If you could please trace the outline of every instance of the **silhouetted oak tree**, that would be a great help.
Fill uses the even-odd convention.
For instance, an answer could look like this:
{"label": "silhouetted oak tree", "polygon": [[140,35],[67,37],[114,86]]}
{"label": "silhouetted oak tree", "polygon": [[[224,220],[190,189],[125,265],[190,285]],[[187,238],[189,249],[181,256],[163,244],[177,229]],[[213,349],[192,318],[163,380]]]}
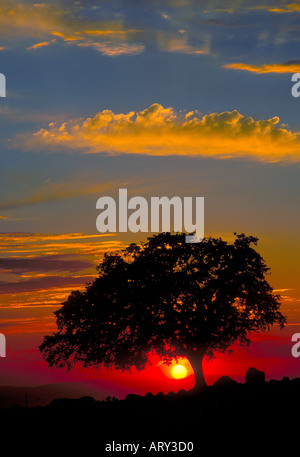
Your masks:
{"label": "silhouetted oak tree", "polygon": [[140,370],[144,368],[151,350],[155,350],[167,364],[175,357],[186,356],[194,369],[196,389],[205,385],[201,362],[205,355],[211,357],[216,350],[226,351],[237,340],[243,345],[249,345],[249,332],[262,332],[277,322],[282,328],[286,318],[280,313],[280,299],[265,279],[268,269],[263,259],[252,246],[257,244],[257,238],[238,234],[232,245],[220,239],[206,238],[201,243],[185,244],[185,234],[175,234],[163,233],[152,237],[140,245],[132,244],[120,253],[106,254],[98,269],[99,275],[83,292],[73,291],[61,308],[56,313],[58,332],[45,337],[40,349],[50,366],[71,367],[78,363],[88,366],[97,365],[112,366],[125,370],[133,366]]}

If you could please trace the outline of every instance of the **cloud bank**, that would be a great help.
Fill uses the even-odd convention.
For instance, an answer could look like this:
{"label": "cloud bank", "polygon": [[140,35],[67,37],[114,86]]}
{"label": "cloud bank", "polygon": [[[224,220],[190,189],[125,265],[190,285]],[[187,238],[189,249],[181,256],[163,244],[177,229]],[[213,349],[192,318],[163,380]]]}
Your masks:
{"label": "cloud bank", "polygon": [[57,151],[68,150],[79,150],[85,153],[102,153],[112,155],[128,154],[169,155],[208,157],[223,159],[230,158],[250,158],[264,162],[278,162],[283,161],[296,162],[300,161],[300,132],[293,132],[283,124],[279,124],[279,117],[263,120],[255,120],[251,117],[244,116],[236,110],[203,115],[197,110],[189,112],[175,111],[172,107],[166,108],[157,103],[141,111],[117,114],[109,110],[104,110],[89,118],[76,119],[61,123],[50,123],[48,127],[20,139],[19,143],[31,150]]}

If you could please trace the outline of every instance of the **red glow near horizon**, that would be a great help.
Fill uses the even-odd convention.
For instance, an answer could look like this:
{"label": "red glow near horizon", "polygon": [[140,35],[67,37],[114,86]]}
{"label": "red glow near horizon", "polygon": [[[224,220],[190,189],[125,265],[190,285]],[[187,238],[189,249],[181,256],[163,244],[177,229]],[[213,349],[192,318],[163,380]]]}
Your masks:
{"label": "red glow near horizon", "polygon": [[[151,354],[149,358],[149,364],[140,372],[134,368],[130,371],[123,372],[113,367],[109,369],[95,368],[82,368],[77,366],[68,372],[64,369],[49,368],[36,347],[41,343],[42,335],[26,335],[26,340],[20,335],[12,335],[7,339],[8,347],[6,358],[0,358],[0,385],[26,385],[30,386],[55,383],[77,382],[84,383],[93,382],[93,392],[99,392],[99,399],[109,395],[123,398],[129,393],[136,393],[142,395],[148,392],[156,393],[161,392],[167,393],[171,391],[177,392],[182,389],[189,390],[194,387],[194,380],[193,371],[187,359],[179,359],[178,363],[184,365],[187,369],[187,377],[180,379],[175,379],[170,372],[176,362],[168,366],[157,355]],[[248,350],[242,348],[238,345],[233,346],[233,355],[217,354],[213,360],[204,359],[203,368],[206,380],[209,386],[222,376],[227,375],[239,382],[244,382],[246,370],[251,366],[264,371],[267,379],[282,379],[283,376],[296,377],[300,374],[299,360],[292,357],[290,337],[295,331],[294,326],[287,326],[283,332],[273,329],[270,333],[253,335],[253,341]]]}

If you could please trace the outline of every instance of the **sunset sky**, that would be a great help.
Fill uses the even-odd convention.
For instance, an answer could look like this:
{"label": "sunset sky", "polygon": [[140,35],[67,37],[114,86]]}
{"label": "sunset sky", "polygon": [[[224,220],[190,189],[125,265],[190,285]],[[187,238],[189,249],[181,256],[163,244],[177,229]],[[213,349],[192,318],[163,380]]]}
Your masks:
{"label": "sunset sky", "polygon": [[269,282],[282,297],[282,312],[288,317],[284,331],[275,328],[269,333],[255,336],[248,352],[237,346],[232,357],[220,356],[205,365],[206,378],[209,384],[224,374],[242,381],[249,365],[265,370],[267,379],[300,376],[300,360],[291,356],[291,335],[300,331],[299,234],[300,99],[291,95],[291,76],[300,71],[300,4],[287,1],[219,0],[139,0],[64,1],[36,3],[32,1],[0,0],[0,72],[6,76],[6,98],[0,98],[1,191],[0,212],[0,331],[7,339],[7,358],[0,358],[0,385],[37,385],[55,382],[99,380],[99,389],[121,397],[128,392],[165,391],[193,387],[192,372],[187,364],[187,379],[173,380],[170,371],[153,355],[153,365],[141,373],[74,369],[70,372],[48,368],[37,349],[44,336],[56,329],[53,313],[74,289],[81,289],[97,275],[96,268],[105,252],[122,248],[129,242],[145,240],[146,234],[100,234],[96,229],[96,200],[105,195],[117,198],[119,188],[127,188],[129,196],[200,196],[205,198],[205,235],[218,236],[232,242],[234,232],[258,236],[258,250],[270,268]]}

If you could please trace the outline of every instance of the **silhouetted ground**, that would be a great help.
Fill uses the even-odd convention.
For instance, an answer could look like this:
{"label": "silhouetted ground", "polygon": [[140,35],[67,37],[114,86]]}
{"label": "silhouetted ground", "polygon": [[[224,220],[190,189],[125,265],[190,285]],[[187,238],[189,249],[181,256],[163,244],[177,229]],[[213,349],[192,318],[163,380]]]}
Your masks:
{"label": "silhouetted ground", "polygon": [[[83,397],[79,399],[58,399],[51,402],[48,406],[27,408],[15,406],[7,410],[0,411],[1,429],[1,442],[8,440],[13,451],[29,451],[41,455],[47,450],[59,456],[72,453],[97,456],[108,455],[133,455],[128,449],[112,453],[104,450],[107,444],[139,443],[140,447],[135,455],[218,455],[230,452],[230,455],[253,454],[260,456],[274,454],[289,453],[293,441],[297,442],[300,430],[298,417],[300,412],[300,377],[292,380],[285,378],[281,381],[272,380],[267,382],[260,380],[239,384],[225,377],[198,393],[186,392],[153,395],[149,393],[144,396],[128,395],[125,400],[107,399],[103,401],[96,401],[91,397]],[[165,442],[193,442],[194,452],[185,451],[177,452],[171,450],[162,452],[149,450],[152,442],[156,443],[156,449],[158,441]]]}
{"label": "silhouetted ground", "polygon": [[17,404],[21,406],[26,406],[26,396],[27,394],[28,404],[30,407],[35,406],[46,406],[53,400],[57,398],[78,398],[89,394],[98,400],[104,400],[109,394],[109,390],[104,391],[105,385],[101,388],[98,381],[81,381],[79,382],[69,382],[55,383],[33,386],[0,386],[0,410],[9,408],[13,405]]}

